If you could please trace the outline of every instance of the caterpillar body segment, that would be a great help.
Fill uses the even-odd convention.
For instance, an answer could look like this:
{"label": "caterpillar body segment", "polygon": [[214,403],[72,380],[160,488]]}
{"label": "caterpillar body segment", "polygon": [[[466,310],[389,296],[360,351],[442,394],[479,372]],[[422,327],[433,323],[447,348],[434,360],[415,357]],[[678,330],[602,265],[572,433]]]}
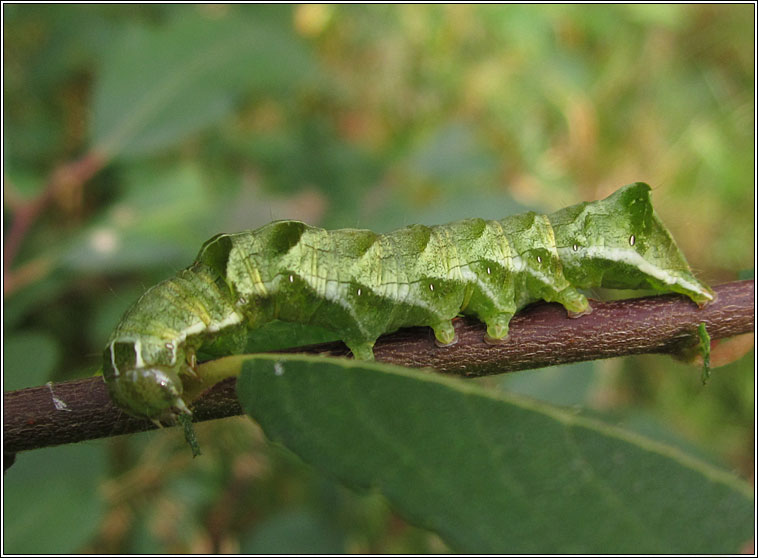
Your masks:
{"label": "caterpillar body segment", "polygon": [[644,288],[685,294],[701,306],[714,299],[712,291],[696,279],[673,240],[652,208],[649,185],[635,182],[603,200],[579,204],[545,216],[531,212],[498,220],[469,219],[438,226],[413,225],[387,234],[355,229],[325,230],[296,221],[277,221],[253,231],[216,235],[203,245],[194,265],[147,291],[124,316],[106,346],[104,374],[114,400],[130,413],[152,419],[172,410],[189,412],[182,396],[182,375],[192,374],[197,350],[221,355],[244,351],[246,332],[274,319],[321,326],[336,331],[358,359],[373,359],[373,346],[378,336],[405,326],[430,326],[441,347],[456,341],[452,321],[459,313],[476,317],[487,325],[486,341],[496,344],[506,338],[512,315],[537,299],[561,303],[572,317],[592,311],[588,301],[577,289],[594,287]]}

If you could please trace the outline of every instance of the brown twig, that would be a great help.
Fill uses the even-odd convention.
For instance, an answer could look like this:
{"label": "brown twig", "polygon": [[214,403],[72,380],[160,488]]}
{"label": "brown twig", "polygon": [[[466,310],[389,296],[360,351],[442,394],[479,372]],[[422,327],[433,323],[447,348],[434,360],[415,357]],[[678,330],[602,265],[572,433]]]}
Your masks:
{"label": "brown twig", "polygon": [[5,238],[3,258],[4,278],[4,292],[7,295],[20,285],[11,269],[16,255],[28,231],[39,215],[51,201],[57,195],[64,189],[78,187],[88,180],[104,166],[105,160],[102,156],[93,151],[77,160],[58,166],[52,173],[45,188],[37,197],[21,206],[16,210],[11,227]]}
{"label": "brown twig", "polygon": [[[580,361],[643,353],[680,353],[683,349],[696,343],[694,333],[699,323],[704,322],[713,340],[754,331],[754,280],[719,285],[715,290],[718,296],[715,302],[700,309],[683,296],[667,295],[611,302],[593,302],[594,312],[579,319],[568,319],[565,310],[555,304],[538,304],[526,309],[512,320],[510,333],[506,343],[494,346],[483,343],[484,325],[474,320],[456,320],[457,344],[442,348],[436,347],[429,328],[409,328],[381,338],[374,347],[377,360],[412,367],[431,367],[442,372],[466,376],[479,376]],[[151,422],[130,417],[112,405],[102,378],[87,378],[4,393],[4,450],[7,454],[42,447],[147,430],[155,427]],[[217,384],[193,404],[194,420],[200,421],[241,414],[235,391],[235,381],[231,379]],[[349,353],[342,343],[330,343],[289,351],[343,356]]]}

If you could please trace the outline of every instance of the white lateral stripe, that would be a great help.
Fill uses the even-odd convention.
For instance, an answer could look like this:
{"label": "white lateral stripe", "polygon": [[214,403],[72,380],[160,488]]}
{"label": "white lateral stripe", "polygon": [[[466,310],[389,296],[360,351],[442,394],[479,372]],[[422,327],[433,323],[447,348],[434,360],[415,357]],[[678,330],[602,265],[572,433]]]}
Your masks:
{"label": "white lateral stripe", "polygon": [[145,364],[142,355],[142,348],[141,339],[137,338],[134,342],[135,356],[135,362],[136,368],[144,368]]}
{"label": "white lateral stripe", "polygon": [[[226,327],[237,324],[243,321],[242,315],[236,312],[232,312],[227,318],[207,327],[203,321],[199,321],[186,328],[175,336],[169,339],[159,338],[153,338],[154,342],[161,345],[172,344],[174,348],[173,355],[175,361],[176,355],[176,348],[181,344],[185,342],[188,337],[207,331],[212,333],[217,332]],[[119,370],[115,360],[114,345],[117,343],[133,343],[135,358],[135,368],[145,368],[146,364],[142,356],[142,348],[145,337],[137,335],[129,335],[119,337],[110,343],[109,347],[111,364],[113,369],[118,376]]]}
{"label": "white lateral stripe", "polygon": [[120,372],[116,365],[115,361],[114,348],[114,343],[116,342],[111,342],[109,347],[111,358],[110,356],[111,363],[111,367],[114,372],[115,376],[118,377],[120,373]]}
{"label": "white lateral stripe", "polygon": [[242,315],[235,311],[222,320],[215,324],[211,324],[206,328],[210,332],[216,332],[226,327],[240,323],[243,319]]}
{"label": "white lateral stripe", "polygon": [[613,261],[626,263],[635,267],[644,273],[662,281],[668,285],[677,284],[696,292],[703,292],[702,286],[686,280],[650,263],[634,250],[593,246],[585,248],[585,252],[589,258],[596,257]]}

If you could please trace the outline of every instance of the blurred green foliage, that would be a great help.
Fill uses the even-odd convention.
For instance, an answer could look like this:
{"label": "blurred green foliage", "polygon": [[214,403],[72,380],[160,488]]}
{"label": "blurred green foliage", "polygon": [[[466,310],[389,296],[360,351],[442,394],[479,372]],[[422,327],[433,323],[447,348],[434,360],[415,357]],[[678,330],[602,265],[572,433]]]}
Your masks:
{"label": "blurred green foliage", "polygon": [[[473,216],[497,218],[528,208],[546,211],[606,195],[619,186],[639,179],[655,186],[654,203],[700,277],[713,284],[734,279],[754,265],[754,5],[471,6],[38,5],[4,4],[4,242],[19,241],[19,250],[4,271],[4,386],[9,389],[95,373],[106,337],[125,308],[148,286],[189,264],[203,241],[214,233],[254,228],[277,218],[294,218],[329,227],[358,226],[384,231],[409,223],[436,223]],[[288,453],[268,446],[249,419],[230,419],[198,426],[204,457],[191,461],[178,428],[74,446],[20,455],[5,479],[5,512],[5,552],[166,552],[256,551],[445,552],[441,539],[399,520],[377,494],[356,494],[313,472]],[[618,421],[695,448],[747,476],[753,468],[753,355],[715,371],[706,390],[700,386],[699,370],[654,357],[605,361],[573,368],[523,373],[482,383],[616,416]],[[49,529],[27,509],[41,504],[27,489],[46,478],[45,512],[51,517],[70,517],[72,509],[98,513],[82,529]],[[64,454],[90,467],[80,490],[64,490],[70,477],[44,467]],[[46,195],[46,207],[21,236],[10,227],[26,205]],[[91,178],[50,182],[62,165],[80,160],[95,165]]]}

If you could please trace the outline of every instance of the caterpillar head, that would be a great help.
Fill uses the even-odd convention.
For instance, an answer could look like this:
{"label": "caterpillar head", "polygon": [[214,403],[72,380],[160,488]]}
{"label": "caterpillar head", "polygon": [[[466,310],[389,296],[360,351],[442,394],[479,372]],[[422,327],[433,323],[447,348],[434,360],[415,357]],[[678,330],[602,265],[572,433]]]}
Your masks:
{"label": "caterpillar head", "polygon": [[[190,411],[182,399],[183,385],[179,375],[179,370],[183,364],[183,360],[176,360],[177,364],[161,363],[146,365],[140,353],[141,343],[134,341],[113,341],[106,347],[104,355],[104,374],[111,397],[119,407],[134,416],[156,420],[172,416],[174,410],[189,414]],[[157,362],[151,358],[150,362]]]}

